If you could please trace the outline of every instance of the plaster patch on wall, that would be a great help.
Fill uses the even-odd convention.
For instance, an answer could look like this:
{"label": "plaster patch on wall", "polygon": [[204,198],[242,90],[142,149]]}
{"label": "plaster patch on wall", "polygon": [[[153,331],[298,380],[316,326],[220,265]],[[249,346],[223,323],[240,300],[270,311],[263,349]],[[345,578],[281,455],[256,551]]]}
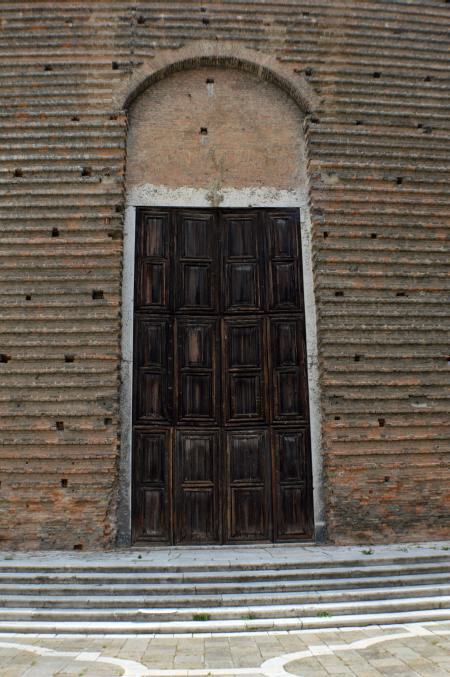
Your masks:
{"label": "plaster patch on wall", "polygon": [[[218,206],[209,189],[199,189],[187,186],[176,188],[146,183],[131,188],[127,196],[127,207],[150,206],[191,207],[208,208]],[[221,201],[219,206],[223,208],[280,207],[306,208],[307,203],[306,191],[299,189],[278,189],[274,187],[249,187],[244,189],[226,188],[220,188]]]}

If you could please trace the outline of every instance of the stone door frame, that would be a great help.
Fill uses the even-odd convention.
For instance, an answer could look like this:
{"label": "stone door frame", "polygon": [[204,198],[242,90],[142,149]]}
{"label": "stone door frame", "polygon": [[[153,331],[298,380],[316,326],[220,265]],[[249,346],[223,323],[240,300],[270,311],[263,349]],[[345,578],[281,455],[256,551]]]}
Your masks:
{"label": "stone door frame", "polygon": [[[205,208],[212,207],[208,190],[189,188],[171,189],[147,184],[140,189],[136,189],[129,195],[125,211],[124,234],[122,297],[122,354],[120,408],[121,430],[119,472],[119,490],[117,510],[117,545],[122,547],[131,545],[131,514],[132,402],[134,280],[136,209],[140,207],[168,207]],[[321,411],[320,402],[316,310],[313,282],[311,224],[307,196],[304,190],[276,190],[272,188],[224,189],[220,208],[297,208],[300,212],[307,353],[311,443],[311,457],[313,481],[313,497],[315,536],[316,543],[324,541],[325,533],[322,475]]]}

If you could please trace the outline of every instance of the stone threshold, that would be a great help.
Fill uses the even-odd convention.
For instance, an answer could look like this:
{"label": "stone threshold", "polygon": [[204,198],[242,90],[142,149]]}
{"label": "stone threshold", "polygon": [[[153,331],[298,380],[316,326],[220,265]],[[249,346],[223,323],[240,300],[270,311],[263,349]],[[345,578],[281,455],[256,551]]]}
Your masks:
{"label": "stone threshold", "polygon": [[438,541],[434,542],[389,544],[377,545],[372,544],[344,546],[304,544],[284,544],[204,546],[181,546],[119,549],[106,551],[63,551],[59,550],[37,551],[0,551],[0,567],[38,565],[53,567],[63,565],[100,566],[143,565],[167,567],[200,566],[226,566],[246,567],[271,564],[287,565],[295,563],[327,564],[352,562],[399,561],[414,558],[443,558],[450,557],[450,541]]}

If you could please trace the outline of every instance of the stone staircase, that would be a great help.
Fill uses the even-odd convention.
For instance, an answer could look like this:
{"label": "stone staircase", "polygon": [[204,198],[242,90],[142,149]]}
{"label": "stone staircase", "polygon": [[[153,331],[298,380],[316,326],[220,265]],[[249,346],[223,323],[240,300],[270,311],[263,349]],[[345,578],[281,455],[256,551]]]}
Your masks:
{"label": "stone staircase", "polygon": [[269,562],[239,562],[239,553],[233,561],[209,561],[206,551],[202,561],[182,563],[152,563],[135,555],[128,561],[122,555],[115,564],[112,555],[107,561],[95,558],[54,561],[0,561],[0,633],[66,633],[111,634],[196,633],[280,630],[450,620],[450,553],[414,554],[397,557],[366,557],[309,561],[301,557]]}

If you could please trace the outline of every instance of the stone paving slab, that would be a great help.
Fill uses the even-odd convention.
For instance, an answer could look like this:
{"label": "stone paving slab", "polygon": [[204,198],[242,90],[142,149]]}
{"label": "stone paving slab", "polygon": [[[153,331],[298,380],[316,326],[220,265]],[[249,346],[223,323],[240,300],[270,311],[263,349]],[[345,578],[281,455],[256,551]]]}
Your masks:
{"label": "stone paving slab", "polygon": [[448,677],[450,673],[450,622],[431,623],[344,629],[335,628],[317,631],[250,633],[204,637],[197,636],[185,637],[84,637],[0,635],[0,677],[63,677],[67,676],[92,677],[171,677],[201,677],[227,675],[260,675],[267,677],[294,675],[305,677],[418,677]]}

